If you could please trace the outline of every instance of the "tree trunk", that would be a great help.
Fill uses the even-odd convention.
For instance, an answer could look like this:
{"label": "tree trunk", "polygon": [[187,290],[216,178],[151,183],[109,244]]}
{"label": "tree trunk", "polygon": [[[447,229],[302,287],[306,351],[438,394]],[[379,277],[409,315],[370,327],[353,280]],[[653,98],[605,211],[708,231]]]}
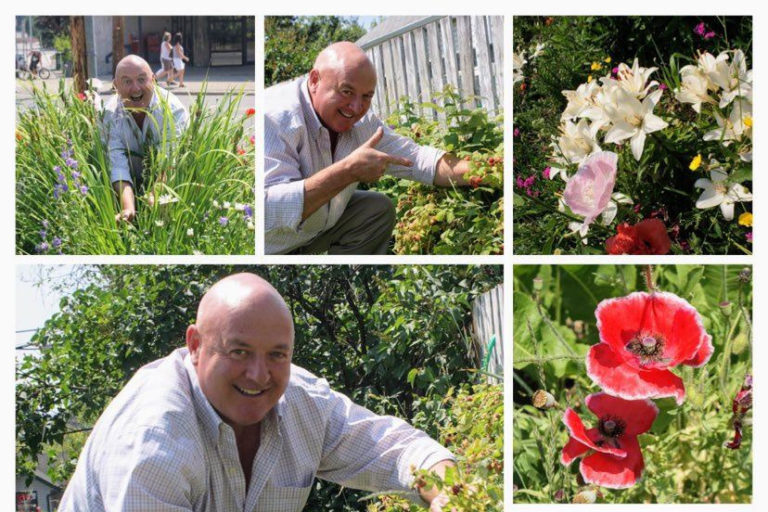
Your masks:
{"label": "tree trunk", "polygon": [[85,36],[84,16],[70,16],[71,47],[73,63],[73,85],[75,93],[81,93],[86,90],[87,70],[87,62]]}
{"label": "tree trunk", "polygon": [[114,78],[117,63],[125,56],[124,45],[124,16],[112,16],[112,74]]}

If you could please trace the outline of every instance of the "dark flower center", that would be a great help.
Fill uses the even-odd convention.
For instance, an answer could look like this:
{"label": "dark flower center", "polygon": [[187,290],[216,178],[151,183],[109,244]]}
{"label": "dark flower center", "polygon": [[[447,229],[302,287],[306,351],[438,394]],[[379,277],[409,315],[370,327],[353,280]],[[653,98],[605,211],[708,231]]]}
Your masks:
{"label": "dark flower center", "polygon": [[[626,423],[622,420],[618,418],[610,416],[606,416],[601,418],[598,425],[598,429],[601,435],[606,438],[605,441],[612,445],[617,446],[617,438],[623,434],[626,428]],[[599,443],[597,444],[601,445],[604,443]]]}
{"label": "dark flower center", "polygon": [[639,333],[626,344],[626,349],[640,359],[641,364],[664,361],[663,357],[665,341],[662,335],[645,333]]}

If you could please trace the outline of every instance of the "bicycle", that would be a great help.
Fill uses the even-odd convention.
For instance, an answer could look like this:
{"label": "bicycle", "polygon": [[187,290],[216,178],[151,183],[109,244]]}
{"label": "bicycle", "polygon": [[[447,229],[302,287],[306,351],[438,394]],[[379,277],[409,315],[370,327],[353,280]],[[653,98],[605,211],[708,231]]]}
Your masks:
{"label": "bicycle", "polygon": [[28,66],[17,68],[16,73],[17,78],[24,80],[32,80],[37,77],[41,79],[46,79],[50,77],[50,70],[42,66],[38,66],[36,75],[32,73]]}

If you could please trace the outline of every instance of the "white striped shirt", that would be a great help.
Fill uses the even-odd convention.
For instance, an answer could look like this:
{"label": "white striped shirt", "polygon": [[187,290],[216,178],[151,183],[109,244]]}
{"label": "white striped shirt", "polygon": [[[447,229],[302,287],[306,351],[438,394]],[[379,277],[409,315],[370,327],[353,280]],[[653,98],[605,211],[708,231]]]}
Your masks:
{"label": "white striped shirt", "polygon": [[[114,95],[106,102],[104,121],[111,171],[111,182],[124,181],[133,183],[131,176],[131,170],[137,175],[141,175],[144,145],[148,143],[159,144],[165,132],[168,138],[178,137],[187,127],[189,120],[188,111],[178,98],[168,91],[155,86],[143,125],[139,128],[132,114],[124,108],[119,94]],[[163,102],[159,100],[162,95],[172,115],[172,119],[165,119]]]}
{"label": "white striped shirt", "polygon": [[451,453],[426,435],[398,418],[376,415],[330,389],[327,382],[296,366],[292,366],[289,386],[275,408],[268,413],[261,425],[261,442],[253,463],[251,480],[247,491],[232,428],[223,422],[203,394],[186,348],[182,348],[140,369],[109,405],[96,424],[80,456],[76,470],[63,496],[58,512],[179,512],[184,511],[207,512],[299,512],[305,504],[315,477],[366,490],[404,490],[415,501],[419,497],[412,489],[411,466],[427,468],[444,459],[453,459]]}
{"label": "white striped shirt", "polygon": [[270,87],[265,92],[265,250],[268,255],[286,253],[308,244],[321,233],[333,227],[341,216],[357,186],[356,182],[349,185],[302,222],[304,186],[303,180],[349,155],[371,137],[380,126],[384,131],[383,138],[376,148],[391,155],[406,158],[413,162],[413,168],[390,165],[387,174],[428,184],[433,184],[437,163],[445,152],[436,148],[420,146],[408,138],[397,134],[379,120],[373,113],[369,112],[347,132],[339,133],[335,153],[331,153],[330,133],[321,123],[312,105],[306,82],[306,76],[298,79]]}

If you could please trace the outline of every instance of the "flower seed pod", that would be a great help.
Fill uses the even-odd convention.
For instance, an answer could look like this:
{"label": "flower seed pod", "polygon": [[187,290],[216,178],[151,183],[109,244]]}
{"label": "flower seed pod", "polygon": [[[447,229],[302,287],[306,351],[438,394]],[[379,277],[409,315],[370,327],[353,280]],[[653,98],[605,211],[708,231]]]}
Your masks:
{"label": "flower seed pod", "polygon": [[537,390],[532,397],[532,403],[536,408],[541,409],[550,409],[558,405],[553,395],[548,392],[544,390]]}
{"label": "flower seed pod", "polygon": [[588,488],[582,490],[574,496],[572,503],[577,504],[588,504],[595,503],[597,497],[597,493],[593,488]]}

